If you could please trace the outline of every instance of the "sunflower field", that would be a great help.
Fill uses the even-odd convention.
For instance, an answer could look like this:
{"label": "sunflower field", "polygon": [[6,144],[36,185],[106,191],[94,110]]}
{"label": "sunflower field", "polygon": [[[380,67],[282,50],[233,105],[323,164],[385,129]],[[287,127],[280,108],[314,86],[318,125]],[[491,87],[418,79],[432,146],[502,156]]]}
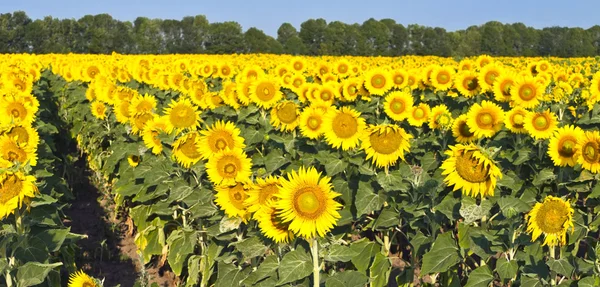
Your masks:
{"label": "sunflower field", "polygon": [[64,143],[73,140],[89,166],[110,190],[110,195],[135,226],[135,241],[142,264],[161,263],[175,273],[181,286],[600,286],[600,185],[600,66],[595,58],[494,58],[487,56],[459,59],[423,56],[385,57],[311,57],[263,55],[5,55],[1,56],[0,129],[0,281],[2,286],[66,285],[64,273],[71,274],[71,286],[99,286],[103,283],[80,272],[73,259],[80,237],[65,226],[63,209],[73,198]]}

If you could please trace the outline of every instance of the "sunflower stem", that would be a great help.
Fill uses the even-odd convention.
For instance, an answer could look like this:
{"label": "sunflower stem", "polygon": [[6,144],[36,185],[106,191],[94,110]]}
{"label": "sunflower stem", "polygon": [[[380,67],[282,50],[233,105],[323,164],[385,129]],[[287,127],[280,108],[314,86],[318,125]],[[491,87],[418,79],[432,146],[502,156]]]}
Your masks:
{"label": "sunflower stem", "polygon": [[[556,286],[556,277],[557,275],[555,271],[551,271],[550,278],[550,285],[552,286]],[[555,249],[557,249],[553,246],[549,246],[550,256],[550,258],[555,259],[556,259],[555,253]]]}
{"label": "sunflower stem", "polygon": [[316,238],[313,238],[313,240],[311,246],[311,250],[313,261],[313,286],[318,287],[320,286],[320,268],[318,252],[318,243]]}
{"label": "sunflower stem", "polygon": [[16,208],[15,211],[14,216],[15,214],[15,228],[18,234],[20,235],[24,234],[23,226],[22,221],[22,217],[20,212],[20,208]]}

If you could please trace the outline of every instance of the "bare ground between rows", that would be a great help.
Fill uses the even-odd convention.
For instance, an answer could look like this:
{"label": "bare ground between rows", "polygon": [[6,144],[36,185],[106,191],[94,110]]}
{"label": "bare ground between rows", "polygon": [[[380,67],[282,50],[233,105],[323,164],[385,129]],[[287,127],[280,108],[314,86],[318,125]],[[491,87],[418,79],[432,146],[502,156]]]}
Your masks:
{"label": "bare ground between rows", "polygon": [[134,227],[127,215],[117,210],[107,188],[97,189],[102,181],[91,171],[87,167],[85,161],[79,160],[76,164],[77,175],[71,175],[71,185],[76,198],[65,212],[69,219],[65,221],[65,225],[70,226],[73,233],[84,234],[87,238],[80,240],[77,245],[79,249],[76,253],[76,266],[95,278],[104,279],[104,287],[120,286],[125,287],[138,286],[149,286],[170,287],[176,285],[176,279],[173,273],[152,263],[144,268],[140,260],[134,240]]}

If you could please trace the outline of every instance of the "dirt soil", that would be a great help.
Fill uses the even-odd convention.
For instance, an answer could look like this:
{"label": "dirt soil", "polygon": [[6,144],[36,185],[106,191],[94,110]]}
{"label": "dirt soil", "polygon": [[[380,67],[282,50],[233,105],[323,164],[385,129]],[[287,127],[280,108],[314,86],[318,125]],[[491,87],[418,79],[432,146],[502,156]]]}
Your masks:
{"label": "dirt soil", "polygon": [[134,227],[130,219],[124,213],[116,213],[115,205],[108,192],[101,192],[91,181],[95,176],[93,172],[86,168],[85,163],[77,162],[78,167],[83,174],[77,176],[76,182],[72,183],[73,192],[76,197],[69,209],[64,211],[69,219],[65,221],[65,225],[71,227],[71,232],[88,236],[77,243],[79,249],[76,255],[76,266],[95,278],[104,279],[104,287],[120,286],[125,287],[134,286],[138,278],[142,278],[138,286],[152,286],[167,287],[176,286],[176,277],[171,271],[156,267],[157,264],[150,264],[144,270],[134,242],[135,234]]}

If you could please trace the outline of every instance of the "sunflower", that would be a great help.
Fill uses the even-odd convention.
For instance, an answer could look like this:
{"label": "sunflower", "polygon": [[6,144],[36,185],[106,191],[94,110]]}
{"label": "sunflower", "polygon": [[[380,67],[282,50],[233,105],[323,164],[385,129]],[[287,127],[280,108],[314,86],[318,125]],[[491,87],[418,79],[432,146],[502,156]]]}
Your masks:
{"label": "sunflower", "polygon": [[557,127],[557,119],[556,115],[547,110],[543,112],[530,112],[525,116],[524,123],[524,129],[534,138],[538,140],[546,139],[550,138],[553,134]]}
{"label": "sunflower", "polygon": [[555,166],[563,167],[567,165],[573,167],[577,163],[576,148],[578,139],[583,138],[584,134],[583,130],[577,126],[568,125],[557,129],[553,136],[550,140],[547,153],[551,158]]}
{"label": "sunflower", "polygon": [[488,55],[481,55],[477,57],[476,62],[478,67],[481,68],[482,68],[489,64],[493,63],[493,61],[494,61],[492,57]]}
{"label": "sunflower", "polygon": [[142,139],[144,143],[147,148],[152,149],[152,153],[156,155],[160,154],[163,150],[163,146],[159,136],[160,133],[170,134],[173,128],[170,124],[169,120],[164,116],[160,117],[156,116],[151,120],[149,120],[146,124],[142,133]]}
{"label": "sunflower", "polygon": [[149,113],[153,111],[156,108],[157,102],[156,98],[154,96],[147,94],[142,95],[137,95],[133,97],[129,106],[129,115],[134,116]]}
{"label": "sunflower", "polygon": [[240,149],[233,149],[225,148],[209,158],[206,167],[206,172],[208,175],[210,181],[216,186],[223,185],[232,185],[238,182],[246,182],[250,180],[252,164],[251,159]]}
{"label": "sunflower", "polygon": [[291,131],[295,129],[298,125],[299,121],[299,112],[296,104],[292,101],[286,101],[276,105],[271,111],[271,117],[270,122],[273,126],[281,131]]}
{"label": "sunflower", "polygon": [[454,185],[453,191],[460,189],[464,195],[475,197],[479,196],[484,197],[489,196],[493,196],[497,180],[502,178],[502,173],[493,160],[491,159],[476,146],[472,144],[466,145],[458,144],[454,146],[450,146],[450,149],[444,153],[450,157],[441,164],[442,175],[446,175],[444,182],[449,185]]}
{"label": "sunflower", "polygon": [[128,162],[131,167],[137,167],[139,164],[141,160],[141,157],[137,155],[129,155],[127,158]]}
{"label": "sunflower", "polygon": [[388,94],[385,98],[384,107],[384,111],[388,117],[396,121],[401,121],[409,117],[413,104],[414,100],[411,93],[404,91],[393,91]]}
{"label": "sunflower", "polygon": [[363,84],[362,80],[358,78],[354,78],[350,79],[346,79],[343,83],[342,92],[341,94],[343,99],[349,102],[351,102],[355,101],[359,94],[360,89]]}
{"label": "sunflower", "polygon": [[12,167],[15,162],[19,164],[25,164],[27,163],[31,166],[36,166],[37,162],[37,146],[29,146],[26,144],[19,144],[17,138],[5,134],[0,136],[0,168],[5,168]]}
{"label": "sunflower", "polygon": [[358,146],[359,144],[359,140],[366,127],[365,118],[360,117],[360,113],[349,107],[342,107],[341,109],[333,111],[324,115],[323,122],[325,139],[333,148],[342,148],[342,150],[349,150]]}
{"label": "sunflower", "polygon": [[259,210],[254,214],[254,218],[258,221],[258,226],[263,234],[268,238],[272,239],[276,243],[286,243],[295,237],[294,236],[293,232],[289,230],[289,223],[284,223],[280,216],[277,213],[277,209],[268,204],[268,207],[263,208]]}
{"label": "sunflower", "polygon": [[279,178],[274,176],[269,176],[266,178],[257,178],[255,183],[252,184],[248,192],[248,196],[244,203],[247,207],[248,212],[254,213],[255,212],[262,208],[266,208],[270,206],[270,204],[277,200],[275,196],[279,189]]}
{"label": "sunflower", "polygon": [[34,197],[38,190],[35,184],[36,178],[30,175],[26,175],[21,172],[6,172],[0,174],[0,219],[1,219],[13,213],[15,209],[22,207],[23,202],[30,198]]}
{"label": "sunflower", "polygon": [[473,142],[476,138],[475,133],[471,131],[467,123],[468,116],[463,114],[458,117],[454,122],[452,128],[452,133],[457,142],[462,143],[468,143]]}
{"label": "sunflower", "polygon": [[454,86],[458,91],[462,95],[467,98],[471,98],[479,94],[481,90],[477,77],[478,76],[475,72],[469,71],[462,71],[456,75],[454,82]]}
{"label": "sunflower", "polygon": [[575,157],[577,158],[577,163],[581,164],[583,168],[593,173],[597,173],[600,172],[600,133],[597,131],[586,131],[583,137],[580,137],[577,142],[576,149]]}
{"label": "sunflower", "polygon": [[132,129],[132,133],[137,135],[141,134],[149,121],[155,118],[156,114],[150,113],[141,113],[143,114],[138,114],[131,117],[129,121],[130,121]]}
{"label": "sunflower", "polygon": [[528,113],[528,111],[521,107],[517,106],[512,109],[506,113],[504,122],[507,128],[514,133],[518,134],[521,133],[525,133],[526,131],[524,127],[525,119]]}
{"label": "sunflower", "polygon": [[527,76],[516,79],[510,90],[511,94],[511,98],[515,105],[520,106],[526,109],[530,109],[538,106],[543,95],[543,88],[533,77]]}
{"label": "sunflower", "polygon": [[467,120],[468,125],[475,134],[476,138],[491,137],[501,129],[504,119],[504,112],[501,107],[490,101],[483,100],[481,104],[476,103],[471,106],[467,115],[468,119]]}
{"label": "sunflower", "polygon": [[371,125],[364,134],[362,140],[362,149],[365,151],[367,160],[372,159],[372,162],[379,168],[386,168],[395,165],[399,158],[404,160],[404,154],[409,151],[410,145],[410,141],[413,137],[403,129],[395,125],[387,124],[380,125]]}
{"label": "sunflower", "polygon": [[413,107],[412,106],[409,112],[409,115],[408,120],[409,124],[416,127],[420,127],[429,119],[429,115],[431,110],[429,106],[425,103],[421,103],[417,106]]}
{"label": "sunflower", "polygon": [[214,156],[221,151],[227,148],[232,149],[238,149],[240,150],[245,148],[244,139],[240,135],[240,129],[236,127],[234,123],[230,122],[224,122],[220,120],[216,122],[206,130],[200,130],[201,135],[199,139],[200,152],[203,159],[208,159]]}
{"label": "sunflower", "polygon": [[281,218],[283,223],[289,223],[289,230],[293,231],[294,233],[307,239],[311,239],[317,236],[323,236],[334,227],[341,216],[338,211],[342,205],[333,200],[341,194],[332,191],[331,178],[323,176],[313,167],[307,168],[302,167],[297,171],[293,171],[287,174],[287,179],[284,178],[280,179],[281,186],[277,195],[279,199],[275,204],[277,211],[277,215]]}
{"label": "sunflower", "polygon": [[390,73],[385,70],[381,68],[377,68],[371,70],[366,73],[364,77],[365,79],[364,83],[364,87],[367,89],[370,94],[383,96],[389,89],[391,89],[394,84],[390,76]]}
{"label": "sunflower", "polygon": [[402,89],[408,85],[408,73],[406,70],[402,69],[394,69],[390,74],[393,83],[393,87],[397,88],[398,89]]}
{"label": "sunflower", "polygon": [[256,104],[260,107],[264,109],[268,109],[272,107],[282,99],[283,95],[277,82],[277,81],[266,79],[261,79],[253,82],[249,88],[249,98]]}
{"label": "sunflower", "polygon": [[98,287],[101,285],[97,284],[96,280],[88,275],[82,271],[79,271],[75,273],[70,275],[68,287]]}
{"label": "sunflower", "polygon": [[307,64],[305,59],[301,57],[296,57],[292,62],[291,67],[294,71],[300,73],[304,72],[307,67]]}
{"label": "sunflower", "polygon": [[101,102],[97,101],[93,101],[91,105],[91,112],[93,116],[101,120],[104,120],[106,117],[107,108],[105,104]]}
{"label": "sunflower", "polygon": [[21,146],[30,147],[36,149],[40,141],[39,135],[36,129],[35,129],[29,125],[23,124],[18,123],[18,124],[9,125],[6,129],[0,129],[0,135],[6,135],[11,138],[15,139],[16,143]]}
{"label": "sunflower", "polygon": [[323,122],[326,115],[335,111],[333,107],[327,107],[325,113],[321,108],[314,106],[309,106],[304,109],[300,115],[299,124],[300,130],[303,136],[307,137],[311,139],[316,139],[320,137],[324,132],[324,127]]}
{"label": "sunflower", "polygon": [[194,131],[186,134],[182,136],[174,142],[173,147],[173,151],[172,155],[175,160],[184,167],[188,168],[198,162],[201,158],[199,139],[200,135]]}
{"label": "sunflower", "polygon": [[164,113],[168,118],[170,123],[178,133],[184,130],[196,130],[198,125],[200,121],[200,113],[190,100],[186,98],[181,98],[177,101],[172,101],[169,105],[169,107],[165,109]]}
{"label": "sunflower", "polygon": [[511,88],[514,83],[515,75],[511,72],[504,70],[495,80],[492,89],[495,99],[500,102],[510,102],[512,98],[511,95]]}
{"label": "sunflower", "polygon": [[573,221],[573,216],[574,210],[571,206],[570,202],[554,196],[547,196],[542,203],[537,202],[530,212],[527,215],[527,232],[532,234],[532,242],[536,240],[544,233],[545,238],[543,244],[552,247],[566,245],[566,234],[569,228],[574,228]]}
{"label": "sunflower", "polygon": [[231,185],[223,185],[215,186],[216,195],[215,196],[215,202],[225,213],[229,218],[235,218],[239,217],[245,222],[247,222],[250,213],[248,212],[244,203],[248,196],[247,184],[239,182],[235,182]]}
{"label": "sunflower", "polygon": [[432,129],[445,129],[451,126],[453,121],[452,115],[445,104],[441,104],[431,109],[431,112],[429,116],[429,127]]}
{"label": "sunflower", "polygon": [[131,116],[130,111],[129,113],[130,102],[128,101],[119,101],[114,107],[114,113],[116,118],[118,122],[124,124],[128,123]]}
{"label": "sunflower", "polygon": [[318,88],[315,92],[317,97],[311,98],[311,102],[315,104],[321,104],[332,105],[337,98],[341,98],[340,90],[336,83],[327,83],[321,86],[318,86]]}
{"label": "sunflower", "polygon": [[503,69],[499,65],[493,64],[489,64],[482,68],[479,73],[478,78],[478,82],[484,92],[491,91],[496,80],[503,72]]}
{"label": "sunflower", "polygon": [[37,109],[33,106],[29,105],[24,101],[23,97],[13,96],[5,96],[0,102],[0,122],[7,123],[7,124],[12,122],[17,123],[29,124],[33,123]]}
{"label": "sunflower", "polygon": [[430,79],[432,86],[438,91],[445,91],[451,88],[453,84],[453,78],[455,73],[454,68],[446,66],[440,66],[442,67],[437,67],[432,71]]}

